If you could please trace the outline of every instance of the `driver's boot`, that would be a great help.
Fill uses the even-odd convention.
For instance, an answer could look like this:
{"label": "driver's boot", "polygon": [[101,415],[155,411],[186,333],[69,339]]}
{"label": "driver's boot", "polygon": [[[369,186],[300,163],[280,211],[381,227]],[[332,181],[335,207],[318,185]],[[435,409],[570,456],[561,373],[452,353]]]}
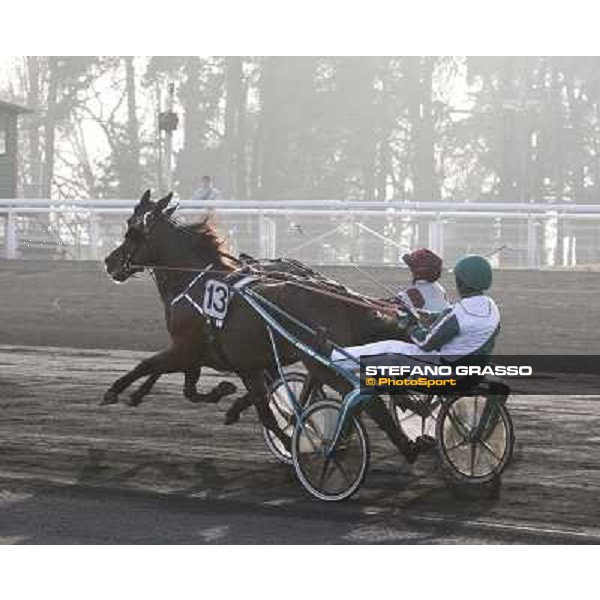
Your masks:
{"label": "driver's boot", "polygon": [[413,464],[419,455],[420,451],[419,445],[412,441],[399,429],[389,413],[382,399],[378,397],[372,401],[367,403],[365,410],[368,414],[386,434],[403,455],[409,464]]}

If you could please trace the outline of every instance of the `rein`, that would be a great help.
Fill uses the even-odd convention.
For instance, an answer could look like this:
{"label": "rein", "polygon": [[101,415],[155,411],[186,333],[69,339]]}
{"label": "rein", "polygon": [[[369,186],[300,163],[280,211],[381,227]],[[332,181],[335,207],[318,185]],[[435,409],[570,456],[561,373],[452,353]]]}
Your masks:
{"label": "rein", "polygon": [[[280,277],[275,277],[276,273],[269,274],[259,273],[263,281],[270,282],[284,282],[296,287],[345,302],[345,303],[350,304],[371,310],[375,309],[390,315],[397,315],[397,309],[391,304],[387,302],[373,298],[361,299],[324,289],[317,283],[309,284],[294,280],[290,274],[284,273],[280,273]],[[149,269],[153,271],[161,270],[182,272],[199,273],[204,269],[193,267],[179,267],[155,265],[151,265],[131,264],[132,267],[137,268]],[[211,269],[207,272],[217,274],[231,274],[237,271]]]}
{"label": "rein", "polygon": [[[377,310],[392,315],[397,315],[397,308],[389,302],[362,296],[356,297],[350,292],[345,294],[324,288],[326,284],[324,282],[320,285],[318,281],[307,283],[303,281],[298,281],[299,277],[283,272],[279,273],[273,272],[268,274],[254,269],[238,258],[217,248],[217,254],[224,258],[229,260],[238,265],[238,269],[224,270],[213,269],[211,265],[203,268],[193,267],[180,267],[129,263],[130,267],[143,270],[149,269],[154,277],[156,271],[171,271],[195,273],[202,271],[218,274],[229,275],[245,268],[251,273],[253,272],[260,276],[263,281],[279,282],[283,281],[300,288],[350,304],[371,310]],[[189,234],[188,230],[177,226],[173,220],[169,218],[169,222],[176,227],[178,233]],[[364,273],[358,266],[354,265],[360,273]]]}
{"label": "rein", "polygon": [[[166,271],[171,271],[184,272],[197,273],[201,272],[205,268],[193,267],[177,267],[157,265],[151,265],[137,264],[131,263],[130,267],[142,269],[147,269],[155,271],[165,270]],[[236,270],[219,270],[211,269],[209,272],[217,274],[230,274],[236,272]]]}
{"label": "rein", "polygon": [[288,281],[290,285],[314,292],[318,294],[340,300],[347,303],[372,310],[375,309],[391,315],[396,315],[397,311],[391,304],[383,301],[367,297],[367,299],[363,300],[350,296],[346,296],[332,291],[323,289],[315,286],[309,285],[295,281]]}

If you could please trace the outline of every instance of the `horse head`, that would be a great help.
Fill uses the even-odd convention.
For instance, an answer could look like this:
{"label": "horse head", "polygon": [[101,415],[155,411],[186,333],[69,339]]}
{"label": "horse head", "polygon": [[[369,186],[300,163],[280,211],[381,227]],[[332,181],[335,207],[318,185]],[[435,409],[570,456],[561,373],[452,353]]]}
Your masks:
{"label": "horse head", "polygon": [[156,202],[151,201],[150,190],[147,190],[134,208],[132,215],[127,220],[127,228],[122,242],[105,259],[105,265],[108,273],[116,282],[124,282],[136,273],[143,271],[145,267],[155,264],[158,259],[156,244],[157,225],[161,222],[170,223],[170,218],[177,206],[167,208],[173,196],[172,192]]}
{"label": "horse head", "polygon": [[146,191],[127,220],[127,228],[122,243],[105,258],[106,270],[115,281],[122,283],[145,268],[168,267],[174,268],[203,267],[209,264],[226,269],[231,268],[230,257],[223,249],[224,242],[218,234],[209,217],[196,224],[178,224],[171,218],[178,205],[168,206],[172,198],[172,192],[156,202],[151,201],[150,191]]}

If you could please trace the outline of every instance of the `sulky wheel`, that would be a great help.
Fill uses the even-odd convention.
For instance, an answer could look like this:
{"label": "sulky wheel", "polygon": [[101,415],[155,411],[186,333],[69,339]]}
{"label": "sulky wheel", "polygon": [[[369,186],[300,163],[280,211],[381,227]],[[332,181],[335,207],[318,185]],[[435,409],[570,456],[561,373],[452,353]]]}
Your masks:
{"label": "sulky wheel", "polygon": [[437,447],[444,470],[457,483],[470,485],[487,484],[498,479],[510,460],[514,444],[514,431],[510,415],[505,405],[491,397],[481,395],[457,397],[449,399],[443,403],[437,419],[436,434]]}
{"label": "sulky wheel", "polygon": [[[291,372],[286,375],[287,388],[282,379],[277,379],[271,384],[269,392],[270,396],[270,408],[274,415],[281,430],[291,438],[293,434],[295,422],[295,416],[292,403],[289,398],[288,388],[299,401],[307,376],[302,372]],[[292,464],[292,457],[280,440],[270,429],[263,427],[263,435],[266,445],[275,458],[286,464]],[[309,401],[322,398],[322,393],[320,387],[316,387]]]}
{"label": "sulky wheel", "polygon": [[311,405],[303,414],[295,429],[292,441],[292,456],[297,476],[308,492],[319,499],[327,501],[337,501],[346,499],[356,492],[365,478],[369,461],[369,445],[367,433],[359,417],[350,415],[333,452],[328,456],[329,446],[333,438],[341,411],[341,405],[331,400],[324,400]]}

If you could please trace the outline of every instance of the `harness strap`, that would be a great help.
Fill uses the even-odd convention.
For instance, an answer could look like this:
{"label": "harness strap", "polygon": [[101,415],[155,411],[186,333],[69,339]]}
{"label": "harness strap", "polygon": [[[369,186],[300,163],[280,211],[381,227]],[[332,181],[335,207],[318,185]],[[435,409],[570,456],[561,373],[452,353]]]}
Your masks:
{"label": "harness strap", "polygon": [[[195,276],[181,293],[174,297],[170,303],[172,307],[182,300],[188,301],[198,313],[204,317],[209,344],[209,348],[217,360],[222,366],[224,370],[231,371],[235,370],[229,361],[224,351],[217,332],[218,328],[210,317],[205,314],[202,306],[196,302],[190,293],[192,289],[205,275],[210,274],[213,264],[209,264],[196,276]],[[243,289],[252,282],[261,278],[255,275],[246,275],[236,282],[231,287],[237,290]],[[230,279],[237,274],[235,271],[225,276],[224,281]]]}
{"label": "harness strap", "polygon": [[209,318],[206,318],[207,330],[210,344],[209,347],[214,353],[217,359],[223,366],[225,371],[235,372],[235,370],[225,355],[222,345],[217,334],[216,329]]}
{"label": "harness strap", "polygon": [[[206,320],[209,339],[211,348],[214,352],[217,358],[224,366],[227,371],[236,371],[229,362],[225,354],[217,332],[217,328],[213,323],[211,319],[207,318]],[[242,290],[254,281],[260,279],[260,277],[253,275],[249,275],[242,278],[231,286],[235,290]],[[228,275],[225,280],[232,278]]]}
{"label": "harness strap", "polygon": [[179,294],[172,299],[170,304],[172,306],[178,302],[183,298],[187,299],[202,314],[204,313],[201,308],[196,304],[188,293],[195,284],[202,278],[206,275],[207,271],[212,268],[213,264],[211,263],[204,268],[196,277],[194,277],[184,290]]}
{"label": "harness strap", "polygon": [[235,290],[242,290],[251,283],[261,278],[257,275],[249,275],[244,277],[231,286]]}
{"label": "harness strap", "polygon": [[224,251],[220,250],[219,249],[218,254],[221,256],[229,260],[230,260],[238,265],[244,265],[244,261],[239,258],[232,255]]}

